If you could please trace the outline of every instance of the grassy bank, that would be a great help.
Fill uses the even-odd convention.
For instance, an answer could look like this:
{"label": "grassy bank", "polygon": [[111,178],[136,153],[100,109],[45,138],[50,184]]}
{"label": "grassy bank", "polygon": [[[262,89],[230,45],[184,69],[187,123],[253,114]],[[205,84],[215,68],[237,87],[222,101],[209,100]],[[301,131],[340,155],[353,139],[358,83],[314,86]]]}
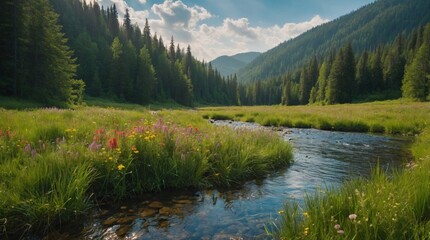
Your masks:
{"label": "grassy bank", "polygon": [[267,126],[276,126],[306,128],[314,128],[324,130],[328,130],[358,132],[368,132],[392,134],[417,134],[425,127],[425,119],[429,117],[429,103],[419,103],[400,100],[389,101],[359,104],[350,104],[323,106],[293,106],[289,107],[281,106],[228,107],[210,107],[201,109],[202,115],[205,118],[239,120],[239,121],[254,122]]}
{"label": "grassy bank", "polygon": [[143,109],[138,111],[93,107],[86,107],[74,110],[44,109],[27,111],[7,110],[0,110],[0,238],[16,238],[29,232],[42,233],[85,214],[95,201],[113,201],[140,195],[145,192],[173,189],[236,185],[247,179],[260,177],[290,163],[292,156],[291,147],[274,133],[266,132],[247,132],[212,126],[196,111],[188,110],[166,110],[153,112]]}

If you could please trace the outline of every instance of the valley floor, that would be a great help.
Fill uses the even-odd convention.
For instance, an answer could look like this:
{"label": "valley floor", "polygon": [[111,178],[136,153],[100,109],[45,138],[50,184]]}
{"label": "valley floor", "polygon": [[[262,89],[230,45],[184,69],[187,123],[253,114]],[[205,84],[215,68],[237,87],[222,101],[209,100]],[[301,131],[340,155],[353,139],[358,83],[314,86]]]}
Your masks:
{"label": "valley floor", "polygon": [[281,106],[233,107],[209,107],[180,110],[160,109],[154,112],[141,107],[129,110],[97,107],[82,107],[72,110],[63,110],[52,108],[29,110],[0,110],[0,236],[13,237],[23,233],[42,233],[85,214],[95,201],[116,201],[151,191],[162,191],[173,189],[236,185],[247,179],[263,176],[277,168],[287,166],[292,160],[291,147],[274,133],[238,131],[212,126],[207,119],[223,119],[254,122],[267,126],[279,126],[330,130],[415,135],[416,140],[411,149],[416,160],[400,172],[389,178],[376,168],[370,180],[359,179],[347,183],[339,189],[328,190],[323,193],[308,197],[303,208],[292,202],[287,203],[285,209],[280,212],[282,220],[268,226],[268,234],[274,238],[349,239],[422,239],[427,237],[430,230],[430,158],[430,128],[427,123],[430,118],[430,104],[397,100],[362,104],[288,107]]}

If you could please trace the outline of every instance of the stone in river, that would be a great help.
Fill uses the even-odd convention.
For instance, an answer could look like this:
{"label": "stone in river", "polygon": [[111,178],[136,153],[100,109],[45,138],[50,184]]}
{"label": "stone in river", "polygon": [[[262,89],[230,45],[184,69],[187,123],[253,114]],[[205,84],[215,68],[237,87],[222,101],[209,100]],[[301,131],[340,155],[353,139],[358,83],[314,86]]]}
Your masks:
{"label": "stone in river", "polygon": [[102,225],[109,226],[114,225],[118,220],[118,219],[114,217],[110,217],[101,223],[104,224]]}
{"label": "stone in river", "polygon": [[156,210],[152,209],[144,209],[140,214],[141,217],[144,218],[150,217],[154,216],[157,212]]}
{"label": "stone in river", "polygon": [[116,231],[117,236],[121,237],[125,236],[130,229],[130,226],[124,226],[120,228]]}
{"label": "stone in river", "polygon": [[152,201],[149,205],[149,207],[158,209],[163,208],[163,204],[161,202],[155,201],[153,203]]}
{"label": "stone in river", "polygon": [[187,199],[183,199],[181,200],[172,200],[176,203],[181,204],[192,204],[192,201]]}
{"label": "stone in river", "polygon": [[172,209],[167,207],[164,207],[160,209],[159,212],[162,216],[163,215],[167,216],[172,214],[173,212],[173,210]]}
{"label": "stone in river", "polygon": [[161,220],[163,221],[159,221],[158,226],[160,228],[167,228],[169,226],[169,222],[166,220]]}
{"label": "stone in river", "polygon": [[130,216],[128,217],[124,217],[117,220],[117,223],[120,224],[124,224],[133,222],[136,218],[135,216]]}

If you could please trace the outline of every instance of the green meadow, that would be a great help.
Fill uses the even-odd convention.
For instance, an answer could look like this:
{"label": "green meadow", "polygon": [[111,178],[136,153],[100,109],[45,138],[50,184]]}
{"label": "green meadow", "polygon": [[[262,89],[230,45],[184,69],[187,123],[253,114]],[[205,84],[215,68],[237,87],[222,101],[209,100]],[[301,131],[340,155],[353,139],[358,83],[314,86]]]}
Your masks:
{"label": "green meadow", "polygon": [[426,239],[430,230],[430,129],[427,122],[430,117],[430,103],[396,101],[344,105],[287,107],[283,106],[233,107],[204,107],[193,109],[167,109],[161,103],[150,108],[137,105],[119,105],[115,108],[105,107],[110,104],[91,100],[87,106],[73,109],[44,108],[21,110],[0,109],[0,235],[7,238],[15,238],[27,234],[43,234],[86,215],[88,211],[99,203],[115,202],[135,197],[148,192],[168,191],[172,189],[195,189],[236,186],[250,179],[260,178],[292,163],[292,148],[273,131],[247,131],[213,126],[207,119],[221,119],[254,122],[267,126],[313,128],[328,130],[413,135],[417,137],[411,148],[415,158],[413,162],[405,163],[405,169],[388,176],[376,168],[371,179],[358,179],[345,183],[340,189],[324,189],[306,198],[304,207],[294,202],[287,202],[284,209],[279,212],[279,220],[267,225],[267,236],[279,239],[399,239]]}
{"label": "green meadow", "polygon": [[279,138],[277,134],[269,131],[249,132],[213,126],[195,110],[164,110],[155,112],[140,108],[133,110],[93,107],[83,107],[72,110],[50,108],[30,110],[0,110],[0,235],[7,238],[16,238],[28,234],[44,234],[84,215],[98,203],[108,203],[135,197],[148,192],[168,191],[172,189],[197,189],[215,187],[228,187],[237,185],[248,179],[260,178],[267,174],[290,164],[292,160],[292,151],[290,145]]}

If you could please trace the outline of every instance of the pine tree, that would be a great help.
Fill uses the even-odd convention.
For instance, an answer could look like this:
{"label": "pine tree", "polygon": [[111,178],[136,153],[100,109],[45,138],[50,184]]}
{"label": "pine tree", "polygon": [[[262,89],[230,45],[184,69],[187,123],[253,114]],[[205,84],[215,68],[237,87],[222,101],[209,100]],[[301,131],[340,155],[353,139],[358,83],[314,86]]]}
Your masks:
{"label": "pine tree", "polygon": [[0,16],[0,65],[0,94],[18,96],[18,44],[19,42],[18,35],[21,28],[21,24],[19,20],[21,17],[21,0],[4,0],[0,2],[0,8],[2,9],[2,13]]}
{"label": "pine tree", "polygon": [[383,86],[383,76],[382,55],[382,49],[378,48],[375,53],[371,59],[370,65],[371,77],[371,86],[372,92],[379,92],[382,90]]}
{"label": "pine tree", "polygon": [[143,32],[143,43],[147,50],[148,49],[150,53],[152,50],[152,42],[150,30],[150,27],[148,23],[148,19],[146,19],[145,22],[145,24]]}
{"label": "pine tree", "polygon": [[340,103],[340,87],[343,76],[343,71],[342,67],[344,59],[343,58],[343,49],[341,49],[337,55],[330,71],[327,88],[326,95],[326,102],[330,104]]}
{"label": "pine tree", "polygon": [[406,60],[403,55],[403,41],[401,35],[396,38],[394,46],[390,48],[384,64],[384,81],[385,89],[400,90],[402,84],[402,80],[404,75]]}
{"label": "pine tree", "polygon": [[330,72],[330,67],[328,61],[324,61],[321,66],[319,72],[318,81],[317,79],[315,98],[315,102],[324,102],[324,101],[326,98],[326,93],[327,83]]}
{"label": "pine tree", "polygon": [[176,59],[174,58],[176,58],[175,49],[174,39],[172,35],[171,40],[169,47],[169,58],[172,63],[173,66],[174,64]]}
{"label": "pine tree", "polygon": [[[75,59],[72,58],[72,52],[67,45],[67,40],[61,30],[61,26],[57,24],[58,16],[52,9],[47,0],[29,0],[24,2],[23,7],[23,23],[24,29],[23,44],[24,58],[23,62],[25,73],[24,79],[26,88],[25,92],[29,97],[39,101],[51,104],[65,103],[70,102],[74,99],[81,99],[81,96],[73,96],[80,93],[83,83],[74,79],[76,71]],[[75,85],[80,89],[72,89]]]}
{"label": "pine tree", "polygon": [[402,93],[403,97],[415,99],[421,101],[425,101],[429,97],[430,91],[430,32],[430,24],[428,24],[426,28],[426,33],[423,35],[428,36],[422,42],[422,44],[413,60],[411,64],[407,66],[405,72],[405,76],[403,80]]}
{"label": "pine tree", "polygon": [[368,53],[366,50],[360,57],[358,61],[356,69],[357,69],[356,76],[356,78],[357,90],[359,94],[366,94],[371,93],[372,89],[371,84],[371,73],[369,68],[368,57]]}
{"label": "pine tree", "polygon": [[126,39],[129,40],[133,40],[134,31],[133,28],[131,21],[129,11],[127,7],[124,17],[123,26],[125,31]]}
{"label": "pine tree", "polygon": [[134,84],[133,90],[133,94],[138,103],[143,104],[148,103],[152,97],[151,94],[153,93],[155,86],[155,71],[153,66],[151,62],[151,58],[149,52],[149,50],[144,47],[140,51],[137,64],[137,76]]}
{"label": "pine tree", "polygon": [[309,78],[309,76],[308,71],[306,67],[303,67],[300,74],[300,104],[302,104],[304,105],[308,103],[309,99],[310,92],[312,87],[311,85],[311,81]]}

